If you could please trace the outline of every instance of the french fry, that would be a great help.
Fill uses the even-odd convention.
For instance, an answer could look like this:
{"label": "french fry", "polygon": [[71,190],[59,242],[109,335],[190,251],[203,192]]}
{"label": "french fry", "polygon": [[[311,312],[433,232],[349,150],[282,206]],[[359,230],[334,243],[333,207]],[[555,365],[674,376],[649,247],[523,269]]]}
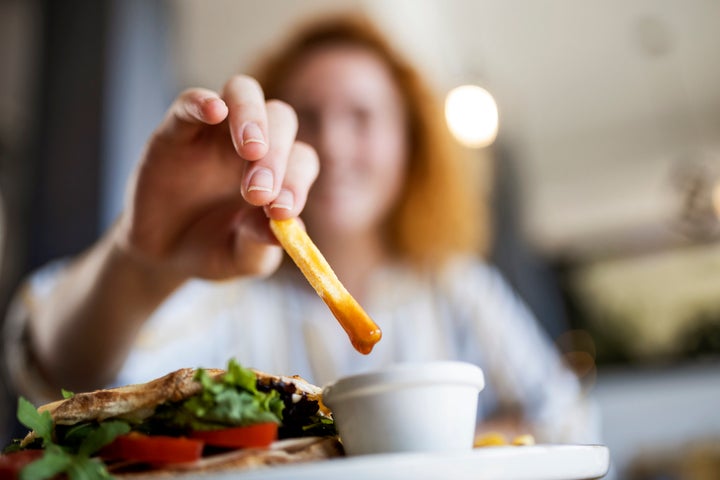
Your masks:
{"label": "french fry", "polygon": [[474,448],[484,447],[503,446],[507,446],[508,442],[506,436],[499,432],[488,432],[481,435],[476,436],[474,443]]}
{"label": "french fry", "polygon": [[532,434],[524,434],[516,436],[512,441],[511,444],[515,446],[530,446],[535,445],[535,440]]}
{"label": "french fry", "polygon": [[381,338],[382,334],[381,330],[356,301],[340,281],[326,260],[296,219],[278,220],[270,219],[270,226],[277,239],[321,298],[327,304],[331,311],[347,334],[354,348],[361,353],[369,354],[374,346]]}
{"label": "french fry", "polygon": [[509,443],[507,437],[502,433],[493,431],[477,435],[474,440],[474,448],[486,447],[507,446],[530,446],[535,445],[535,438],[530,434],[524,434],[515,436]]}

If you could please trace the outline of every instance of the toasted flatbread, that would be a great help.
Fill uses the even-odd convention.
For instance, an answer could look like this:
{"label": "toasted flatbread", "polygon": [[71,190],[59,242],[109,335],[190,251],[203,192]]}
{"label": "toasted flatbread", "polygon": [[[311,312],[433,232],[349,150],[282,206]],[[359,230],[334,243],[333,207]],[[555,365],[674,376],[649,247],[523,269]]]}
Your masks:
{"label": "toasted flatbread", "polygon": [[[84,393],[78,393],[67,399],[61,400],[39,407],[38,412],[49,411],[55,423],[63,425],[71,425],[85,421],[101,421],[111,418],[119,418],[140,421],[150,416],[158,405],[166,402],[180,401],[198,393],[201,389],[200,384],[193,380],[196,369],[185,368],[170,373],[164,376],[144,384],[138,384]],[[207,372],[213,377],[222,375],[225,371],[217,369],[208,369]]]}

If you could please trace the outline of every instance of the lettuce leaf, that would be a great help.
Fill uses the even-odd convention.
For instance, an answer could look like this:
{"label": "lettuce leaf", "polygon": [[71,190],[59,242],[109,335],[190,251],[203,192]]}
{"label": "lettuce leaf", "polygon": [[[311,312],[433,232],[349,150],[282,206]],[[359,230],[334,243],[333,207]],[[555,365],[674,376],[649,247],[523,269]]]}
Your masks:
{"label": "lettuce leaf", "polygon": [[211,430],[236,426],[244,426],[267,422],[281,423],[284,404],[277,391],[262,392],[257,389],[256,375],[252,370],[241,367],[236,360],[230,359],[225,375],[218,379],[213,379],[204,369],[198,369],[195,378],[203,387],[200,393],[178,404],[165,406],[159,409],[150,421],[155,429],[159,422],[174,429]]}

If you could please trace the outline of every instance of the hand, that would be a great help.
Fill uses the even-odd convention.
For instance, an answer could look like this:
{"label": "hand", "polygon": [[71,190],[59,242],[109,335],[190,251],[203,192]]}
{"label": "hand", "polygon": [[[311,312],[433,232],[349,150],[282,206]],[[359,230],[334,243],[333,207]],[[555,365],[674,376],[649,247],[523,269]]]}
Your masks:
{"label": "hand", "polygon": [[283,254],[269,229],[267,216],[279,219],[297,216],[304,206],[308,191],[319,171],[317,156],[310,146],[295,141],[297,118],[291,107],[279,101],[265,101],[262,90],[254,79],[237,75],[228,81],[221,96],[211,90],[191,89],[183,92],[175,101],[149,143],[138,167],[130,182],[126,209],[116,229],[116,243],[121,249],[184,278],[195,276],[212,279],[222,279],[240,275],[270,274],[279,264]]}

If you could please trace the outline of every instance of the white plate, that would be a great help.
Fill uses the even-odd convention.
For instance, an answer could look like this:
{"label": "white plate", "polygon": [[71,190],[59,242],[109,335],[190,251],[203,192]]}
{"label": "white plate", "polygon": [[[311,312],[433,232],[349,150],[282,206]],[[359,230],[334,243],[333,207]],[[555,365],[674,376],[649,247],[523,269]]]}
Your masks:
{"label": "white plate", "polygon": [[228,471],[200,476],[206,480],[274,480],[291,478],[295,480],[364,479],[434,479],[531,480],[576,480],[601,478],[607,473],[609,466],[609,452],[606,446],[562,445],[539,445],[522,447],[484,447],[467,452],[445,453],[411,453],[372,455],[340,458],[324,461],[291,465],[275,466],[257,470],[236,472]]}

